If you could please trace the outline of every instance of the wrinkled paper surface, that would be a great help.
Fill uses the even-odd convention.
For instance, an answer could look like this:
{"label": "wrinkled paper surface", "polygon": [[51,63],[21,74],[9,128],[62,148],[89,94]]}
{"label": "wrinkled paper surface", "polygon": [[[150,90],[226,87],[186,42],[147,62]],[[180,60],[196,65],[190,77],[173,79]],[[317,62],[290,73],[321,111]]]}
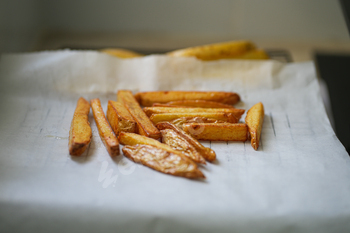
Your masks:
{"label": "wrinkled paper surface", "polygon": [[[161,55],[122,60],[92,51],[81,52],[65,51],[4,55],[0,59],[0,131],[0,231],[41,232],[148,232],[266,232],[350,232],[350,158],[332,130],[321,100],[313,62],[288,64],[271,61],[251,61],[229,60],[202,62],[192,58],[169,58]],[[132,162],[121,155],[114,159],[110,158],[100,139],[91,112],[90,118],[93,134],[91,145],[81,157],[71,157],[68,153],[68,138],[70,125],[77,100],[81,95],[87,99],[100,98],[106,112],[108,99],[115,100],[118,89],[129,89],[133,91],[170,90],[201,90],[234,91],[241,95],[242,101],[237,107],[247,109],[261,101],[265,107],[265,116],[260,147],[258,151],[254,151],[249,142],[202,142],[217,152],[217,161],[200,167],[207,178],[203,181],[190,180],[163,174]]]}

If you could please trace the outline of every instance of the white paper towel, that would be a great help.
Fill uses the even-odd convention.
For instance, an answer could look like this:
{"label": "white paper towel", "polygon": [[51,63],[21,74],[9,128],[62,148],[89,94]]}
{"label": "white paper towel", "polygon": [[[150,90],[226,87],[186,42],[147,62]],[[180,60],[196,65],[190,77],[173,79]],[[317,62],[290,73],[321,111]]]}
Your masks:
{"label": "white paper towel", "polygon": [[[350,231],[350,159],[344,148],[336,137],[327,119],[320,95],[313,62],[286,65],[272,61],[250,61],[228,60],[202,62],[192,58],[169,58],[165,56],[151,56],[126,60],[122,60],[92,51],[80,52],[64,51],[5,55],[1,57],[0,68],[0,188],[0,231],[35,232],[60,232],[64,231],[85,232],[214,232],[341,232]],[[197,181],[166,175],[134,163],[122,156],[112,160],[101,142],[91,113],[90,120],[93,132],[92,143],[82,157],[71,157],[68,153],[68,133],[77,99],[82,96],[88,99],[99,97],[105,110],[109,99],[116,100],[115,92],[120,89],[129,89],[135,91],[165,90],[202,90],[235,91],[241,95],[242,101],[237,107],[248,109],[257,102],[264,102],[265,114],[261,144],[258,151],[254,151],[249,142],[202,142],[217,152],[217,162],[199,167],[208,178],[204,181]]]}

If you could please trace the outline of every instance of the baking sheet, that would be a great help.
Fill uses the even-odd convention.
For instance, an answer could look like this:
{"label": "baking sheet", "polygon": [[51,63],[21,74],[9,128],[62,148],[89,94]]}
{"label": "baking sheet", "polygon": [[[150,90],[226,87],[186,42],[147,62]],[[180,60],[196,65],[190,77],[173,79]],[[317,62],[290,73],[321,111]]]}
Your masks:
{"label": "baking sheet", "polygon": [[[23,232],[60,232],[65,231],[86,232],[165,232],[234,232],[332,232],[350,231],[350,159],[344,148],[336,137],[329,123],[321,100],[313,62],[287,64],[271,61],[251,61],[229,60],[202,62],[192,58],[170,58],[160,55],[126,60],[122,60],[92,51],[80,52],[67,50],[63,51],[2,55],[0,62],[0,230]],[[110,158],[100,139],[91,112],[90,119],[93,132],[92,143],[82,157],[71,157],[68,153],[68,133],[77,99],[82,96],[88,99],[99,97],[105,111],[108,99],[116,99],[115,92],[120,89],[129,89],[133,91],[164,90],[206,90],[235,91],[241,95],[242,101],[237,107],[248,109],[257,102],[263,102],[266,110],[261,143],[258,151],[254,151],[248,142],[202,142],[217,152],[217,162],[200,167],[207,178],[203,182],[166,175],[136,164],[121,156],[114,159]]]}

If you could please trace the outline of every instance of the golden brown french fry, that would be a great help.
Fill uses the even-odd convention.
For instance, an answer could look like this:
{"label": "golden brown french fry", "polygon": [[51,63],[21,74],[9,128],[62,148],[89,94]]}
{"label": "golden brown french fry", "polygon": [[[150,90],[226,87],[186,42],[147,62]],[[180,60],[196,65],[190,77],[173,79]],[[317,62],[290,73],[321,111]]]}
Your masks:
{"label": "golden brown french fry", "polygon": [[188,133],[193,137],[199,140],[220,141],[246,141],[248,136],[248,128],[246,124],[240,123],[235,124],[225,123],[218,124],[214,123],[184,123],[183,126],[183,130]]}
{"label": "golden brown french fry", "polygon": [[179,118],[168,122],[170,123],[181,129],[182,129],[182,125],[186,123],[224,123],[226,122],[210,118],[200,117],[181,117],[183,118]]}
{"label": "golden brown french fry", "polygon": [[86,149],[91,141],[92,133],[89,121],[88,120],[88,115],[90,110],[90,106],[89,102],[82,97],[81,96],[77,102],[77,105],[75,110],[71,124],[69,135],[69,154],[78,156],[82,154]]}
{"label": "golden brown french fry", "polygon": [[162,137],[162,142],[169,146],[175,150],[180,152],[182,153],[193,161],[197,163],[199,163],[206,164],[205,160],[195,148],[184,138],[175,131],[171,129],[163,129],[165,130],[160,130]]}
{"label": "golden brown french fry", "polygon": [[167,104],[155,103],[151,106],[154,107],[170,107],[177,108],[175,107],[183,108],[188,106],[180,106]]}
{"label": "golden brown french fry", "polygon": [[147,116],[151,116],[152,114],[167,113],[220,113],[218,112],[227,113],[231,113],[239,120],[245,111],[244,109],[228,108],[222,108],[224,109],[218,108],[182,108],[162,107],[146,107],[143,109]]}
{"label": "golden brown french fry", "polygon": [[148,117],[142,109],[139,104],[134,97],[131,91],[124,90],[120,90],[117,94],[118,102],[122,102],[129,112],[133,117],[137,124],[138,128],[138,133],[142,135],[156,139],[159,139],[161,135],[160,134],[159,130],[155,127]]}
{"label": "golden brown french fry", "polygon": [[117,48],[109,48],[101,50],[101,52],[120,58],[129,58],[142,57],[145,55],[140,54],[130,50]]}
{"label": "golden brown french fry", "polygon": [[261,49],[253,49],[255,50],[251,50],[239,56],[235,57],[235,59],[240,59],[257,60],[264,60],[269,59],[269,57],[265,51]]}
{"label": "golden brown french fry", "polygon": [[239,121],[233,113],[215,112],[201,112],[195,113],[191,112],[193,113],[160,113],[152,114],[150,118],[151,121],[155,124],[156,124],[163,121],[168,121],[168,122],[176,119],[185,117],[188,118],[193,118],[197,117],[204,118],[209,118],[231,123],[236,123]]}
{"label": "golden brown french fry", "polygon": [[158,123],[156,126],[159,130],[170,129],[175,131],[176,132],[193,146],[206,160],[211,162],[215,160],[216,158],[216,153],[210,148],[205,147],[194,138],[181,129],[172,124],[168,122],[160,122],[162,123]]}
{"label": "golden brown french fry", "polygon": [[155,91],[151,92],[141,92],[136,94],[135,97],[141,105],[147,107],[151,106],[155,103],[167,103],[172,101],[195,100],[201,100],[212,101],[227,104],[232,104],[230,105],[236,104],[240,99],[240,97],[237,93],[231,92],[207,91]]}
{"label": "golden brown french fry", "polygon": [[122,150],[123,150],[124,155],[134,161],[142,164],[160,172],[176,176],[179,176],[187,178],[206,178],[203,174],[198,168],[196,164],[192,161],[178,152],[174,153],[154,146],[146,145],[136,145],[132,146],[124,146]]}
{"label": "golden brown french fry", "polygon": [[262,128],[264,117],[264,108],[263,104],[260,102],[256,104],[253,107],[248,110],[245,120],[248,126],[251,139],[251,144],[254,149],[257,150],[259,146],[260,139]]}
{"label": "golden brown french fry", "polygon": [[109,100],[108,102],[107,117],[112,129],[117,136],[118,136],[120,131],[135,133],[137,128],[136,129],[137,125],[135,121],[129,112],[124,106],[123,104],[115,101]]}
{"label": "golden brown french fry", "polygon": [[119,143],[115,135],[106,118],[104,113],[99,99],[95,99],[91,100],[91,105],[94,117],[99,133],[100,137],[106,148],[109,154],[113,157],[117,155],[119,155]]}
{"label": "golden brown french fry", "polygon": [[248,41],[228,41],[230,42],[225,42],[206,45],[187,48],[173,51],[167,54],[170,56],[177,57],[195,57],[201,60],[214,60],[221,59],[234,58],[243,54],[251,50],[255,49],[255,45]]}
{"label": "golden brown french fry", "polygon": [[234,107],[230,105],[212,101],[202,100],[183,100],[181,101],[173,101],[166,104],[171,105],[188,107],[192,107],[209,108],[234,108]]}

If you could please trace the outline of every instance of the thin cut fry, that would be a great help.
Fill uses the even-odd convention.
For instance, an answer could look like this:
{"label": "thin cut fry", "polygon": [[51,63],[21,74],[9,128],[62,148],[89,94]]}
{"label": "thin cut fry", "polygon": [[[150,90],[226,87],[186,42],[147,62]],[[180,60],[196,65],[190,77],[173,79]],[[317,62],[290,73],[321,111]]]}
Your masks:
{"label": "thin cut fry", "polygon": [[170,121],[169,123],[173,124],[177,127],[181,129],[182,129],[182,125],[186,123],[224,123],[226,122],[210,118],[198,117],[183,117]]}
{"label": "thin cut fry", "polygon": [[224,123],[220,124],[210,123],[184,123],[183,126],[183,130],[188,133],[195,138],[199,140],[220,141],[246,141],[248,134],[248,128],[246,124],[240,123],[236,124]]}
{"label": "thin cut fry", "polygon": [[239,120],[245,111],[244,109],[228,108],[182,108],[162,107],[146,107],[142,110],[148,115],[146,116],[151,116],[152,114],[161,113],[220,113],[218,112],[227,113],[231,113]]}
{"label": "thin cut fry", "polygon": [[218,113],[212,112],[201,112],[195,113],[191,112],[193,113],[164,113],[152,114],[150,118],[151,121],[155,124],[156,124],[163,121],[171,121],[176,119],[185,117],[188,118],[193,118],[197,117],[204,118],[208,118],[223,121],[223,122],[236,123],[239,121],[233,113],[216,112]]}
{"label": "thin cut fry", "polygon": [[119,143],[115,135],[106,118],[104,113],[99,99],[95,99],[91,100],[91,105],[93,112],[94,117],[99,133],[100,137],[106,148],[109,154],[113,157],[119,155]]}
{"label": "thin cut fry", "polygon": [[259,146],[260,139],[262,128],[264,117],[264,108],[263,104],[260,102],[256,104],[252,107],[252,108],[248,110],[247,115],[245,119],[247,126],[248,124],[249,131],[251,138],[251,144],[254,149],[257,150]]}
{"label": "thin cut fry", "polygon": [[206,160],[211,162],[215,160],[216,158],[216,153],[210,148],[205,147],[194,138],[188,134],[184,131],[180,129],[174,125],[170,123],[166,122],[161,122],[156,125],[159,130],[170,129],[174,130],[176,132],[182,137],[188,141],[191,145],[195,147],[195,148]]}
{"label": "thin cut fry", "polygon": [[228,41],[230,42],[225,42],[206,45],[187,48],[174,51],[168,53],[169,56],[180,57],[195,57],[201,60],[214,60],[221,59],[234,58],[243,54],[251,50],[255,49],[255,45],[248,41]]}
{"label": "thin cut fry", "polygon": [[180,152],[182,153],[193,161],[199,163],[206,164],[205,160],[195,148],[185,139],[175,131],[171,129],[163,129],[165,130],[160,130],[160,131],[162,135],[162,142],[169,146],[175,150]]}
{"label": "thin cut fry", "polygon": [[228,92],[206,91],[155,91],[153,92],[141,92],[136,94],[135,97],[139,102],[142,106],[148,107],[155,103],[167,103],[172,101],[195,100],[201,100],[212,101],[227,104],[231,104],[231,105],[235,104],[240,100],[240,96],[236,93],[232,92]]}
{"label": "thin cut fry", "polygon": [[82,154],[86,149],[91,141],[92,133],[89,121],[88,120],[88,116],[90,109],[90,105],[88,101],[81,97],[80,97],[78,101],[71,124],[69,135],[69,154],[78,156]]}
{"label": "thin cut fry", "polygon": [[166,104],[170,105],[191,107],[210,108],[234,108],[234,107],[230,105],[212,101],[202,100],[183,100],[181,101],[173,101]]}
{"label": "thin cut fry", "polygon": [[118,136],[121,131],[134,133],[136,130],[137,125],[135,121],[131,115],[128,111],[124,106],[123,104],[115,101],[110,100],[108,101],[107,118],[108,120],[114,133]]}
{"label": "thin cut fry", "polygon": [[176,176],[179,176],[187,178],[206,178],[201,171],[200,171],[195,163],[180,153],[173,153],[163,149],[154,146],[146,145],[135,145],[133,146],[126,146],[122,149],[125,156],[134,161],[142,164],[160,172]]}
{"label": "thin cut fry", "polygon": [[118,101],[123,103],[133,117],[137,124],[138,128],[138,133],[142,135],[156,139],[160,139],[160,133],[147,116],[138,103],[134,97],[131,91],[123,90],[119,91],[118,91],[117,95]]}

